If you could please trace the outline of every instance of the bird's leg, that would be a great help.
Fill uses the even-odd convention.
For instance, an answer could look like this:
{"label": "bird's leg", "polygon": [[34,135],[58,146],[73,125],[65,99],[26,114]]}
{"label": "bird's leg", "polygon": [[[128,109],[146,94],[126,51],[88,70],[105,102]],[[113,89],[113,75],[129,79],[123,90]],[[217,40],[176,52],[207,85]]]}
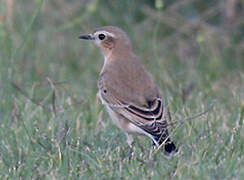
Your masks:
{"label": "bird's leg", "polygon": [[127,141],[127,142],[129,146],[128,156],[129,160],[132,158],[133,154],[133,146],[134,142],[133,138],[131,134],[126,133]]}
{"label": "bird's leg", "polygon": [[152,150],[154,150],[158,147],[157,146],[153,140],[152,142]]}
{"label": "bird's leg", "polygon": [[154,141],[152,141],[152,147],[149,152],[149,157],[151,158],[153,153],[155,149],[157,149],[158,146],[156,145]]}

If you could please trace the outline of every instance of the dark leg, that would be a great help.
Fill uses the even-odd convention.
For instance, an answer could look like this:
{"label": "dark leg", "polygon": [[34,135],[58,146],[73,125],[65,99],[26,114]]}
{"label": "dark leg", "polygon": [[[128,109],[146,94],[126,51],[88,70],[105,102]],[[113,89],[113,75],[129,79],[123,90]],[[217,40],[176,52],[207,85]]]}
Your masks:
{"label": "dark leg", "polygon": [[133,155],[133,143],[134,143],[132,135],[131,135],[127,133],[126,134],[127,138],[127,142],[129,146],[128,155],[129,160],[131,160],[131,159]]}

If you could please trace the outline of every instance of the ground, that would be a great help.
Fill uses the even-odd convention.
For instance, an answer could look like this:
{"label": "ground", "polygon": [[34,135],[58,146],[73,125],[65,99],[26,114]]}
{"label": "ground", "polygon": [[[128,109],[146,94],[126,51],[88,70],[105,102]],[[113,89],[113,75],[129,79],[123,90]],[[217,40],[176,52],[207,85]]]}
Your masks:
{"label": "ground", "polygon": [[[189,4],[185,7],[183,2],[174,7],[166,1],[157,1],[156,6],[147,2],[138,4],[128,1],[109,1],[107,5],[105,1],[73,2],[53,1],[53,2],[38,0],[33,2],[8,0],[0,3],[0,154],[0,179],[187,179],[242,179],[244,175],[244,132],[243,128],[244,110],[244,63],[242,35],[243,30],[236,24],[222,24],[219,4],[213,4],[209,10],[205,5],[199,12],[201,18],[193,22],[188,17],[199,15],[194,4]],[[167,159],[162,151],[152,152],[152,143],[148,137],[137,137],[134,146],[134,154],[131,160],[128,159],[128,148],[125,135],[113,124],[104,108],[96,97],[98,76],[103,64],[103,59],[99,49],[92,44],[78,39],[79,35],[89,33],[92,29],[105,25],[116,25],[124,29],[132,40],[135,51],[145,68],[151,73],[161,90],[170,110],[171,120],[170,133],[179,150],[178,154]],[[188,13],[180,16],[173,14],[183,5]],[[205,111],[205,113],[193,119],[189,118]],[[160,2],[166,2],[162,8]],[[236,21],[242,18],[236,15]],[[141,6],[139,11],[135,5]],[[206,20],[206,15],[212,17]],[[115,10],[117,6],[121,7]]]}

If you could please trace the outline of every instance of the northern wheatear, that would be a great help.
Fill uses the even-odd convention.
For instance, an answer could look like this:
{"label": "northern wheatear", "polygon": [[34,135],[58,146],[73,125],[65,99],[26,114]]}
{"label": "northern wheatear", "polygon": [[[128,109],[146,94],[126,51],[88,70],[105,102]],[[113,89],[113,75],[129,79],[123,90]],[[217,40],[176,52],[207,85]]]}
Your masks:
{"label": "northern wheatear", "polygon": [[143,67],[140,63],[137,56],[133,52],[130,40],[124,31],[117,27],[111,26],[105,26],[94,30],[93,33],[80,36],[79,38],[93,41],[98,46],[99,46],[104,57],[104,64],[100,74],[99,80],[98,82],[99,96],[102,102],[106,107],[109,114],[116,125],[125,132],[129,146],[132,146],[133,140],[132,134],[144,135],[148,136],[158,148],[164,141],[165,145],[165,150],[168,154],[177,149],[168,136],[167,123],[166,117],[167,113],[166,107],[163,102],[162,96],[160,90],[154,82],[152,76]]}

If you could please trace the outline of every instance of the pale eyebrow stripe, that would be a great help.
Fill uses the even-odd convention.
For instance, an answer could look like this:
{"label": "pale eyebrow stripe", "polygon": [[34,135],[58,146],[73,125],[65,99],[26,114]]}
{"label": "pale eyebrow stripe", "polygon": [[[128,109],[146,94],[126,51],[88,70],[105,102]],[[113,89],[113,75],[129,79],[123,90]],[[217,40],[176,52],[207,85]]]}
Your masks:
{"label": "pale eyebrow stripe", "polygon": [[112,37],[114,37],[114,34],[111,33],[106,31],[97,31],[96,33],[95,31],[95,35],[100,34],[101,33],[106,34]]}

